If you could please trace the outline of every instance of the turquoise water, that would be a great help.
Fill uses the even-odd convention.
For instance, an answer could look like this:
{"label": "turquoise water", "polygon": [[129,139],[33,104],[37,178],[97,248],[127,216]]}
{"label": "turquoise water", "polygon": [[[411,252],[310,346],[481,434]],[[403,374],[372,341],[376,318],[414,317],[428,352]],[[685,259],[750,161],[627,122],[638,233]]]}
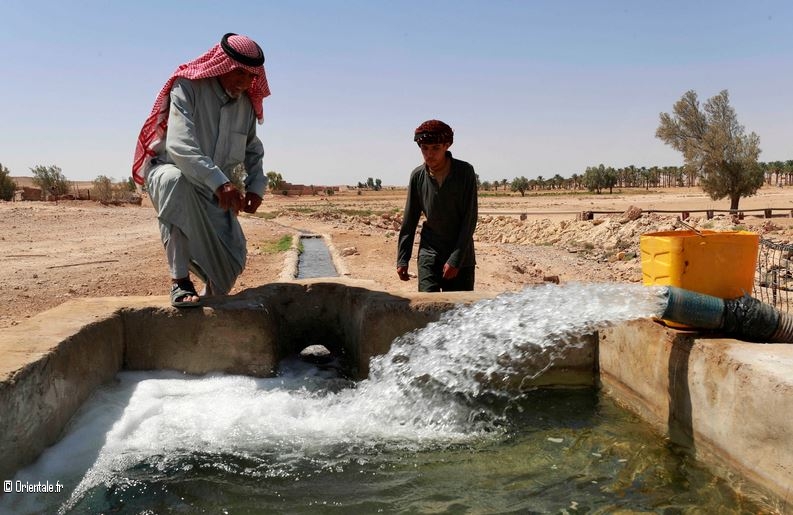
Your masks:
{"label": "turquoise water", "polygon": [[715,477],[636,418],[593,389],[506,391],[504,378],[540,376],[566,346],[579,344],[580,336],[612,323],[655,315],[664,306],[660,290],[631,285],[547,285],[449,311],[438,322],[394,340],[390,353],[372,360],[370,378],[353,382],[333,367],[323,369],[292,359],[282,362],[278,377],[265,379],[219,375],[194,377],[174,372],[124,372],[94,395],[72,422],[65,438],[15,478],[27,481],[58,481],[66,486],[61,494],[9,495],[0,500],[0,512],[31,513],[606,513],[622,510],[667,513],[751,513],[767,511],[763,505],[735,493],[741,487]]}

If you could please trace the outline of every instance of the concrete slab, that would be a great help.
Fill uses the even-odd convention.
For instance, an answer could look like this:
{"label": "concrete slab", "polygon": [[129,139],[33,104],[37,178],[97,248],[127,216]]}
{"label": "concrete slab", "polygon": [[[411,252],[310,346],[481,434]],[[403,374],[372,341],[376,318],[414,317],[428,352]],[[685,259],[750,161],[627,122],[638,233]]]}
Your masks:
{"label": "concrete slab", "polygon": [[755,344],[728,339],[704,337],[698,333],[669,329],[651,320],[640,320],[603,330],[599,336],[599,356],[600,378],[604,391],[649,422],[673,441],[688,448],[702,461],[711,465],[717,473],[742,478],[782,500],[787,499],[793,487],[793,346],[785,344]]}

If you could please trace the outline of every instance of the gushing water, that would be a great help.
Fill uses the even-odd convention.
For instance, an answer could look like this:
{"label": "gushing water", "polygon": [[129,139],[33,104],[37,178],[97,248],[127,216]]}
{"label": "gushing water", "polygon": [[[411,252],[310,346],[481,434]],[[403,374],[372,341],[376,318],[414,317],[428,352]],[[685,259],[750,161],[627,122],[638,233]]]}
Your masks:
{"label": "gushing water", "polygon": [[[59,510],[66,513],[98,485],[123,489],[135,486],[128,472],[142,466],[164,474],[199,466],[242,472],[249,477],[273,478],[287,477],[307,467],[320,471],[371,460],[381,453],[442,449],[484,440],[501,438],[509,423],[504,406],[516,392],[506,386],[542,374],[567,347],[578,344],[580,337],[610,324],[658,315],[664,309],[666,289],[623,284],[572,284],[564,286],[546,285],[504,295],[446,312],[439,321],[396,339],[389,353],[372,360],[369,379],[356,383],[297,362],[284,362],[278,377],[266,379],[218,375],[195,378],[172,372],[119,374],[116,385],[99,391],[78,416],[62,442],[45,452],[35,465],[19,473],[18,479],[61,478],[71,493]],[[196,466],[196,455],[208,457]],[[0,502],[21,502],[10,497]]]}

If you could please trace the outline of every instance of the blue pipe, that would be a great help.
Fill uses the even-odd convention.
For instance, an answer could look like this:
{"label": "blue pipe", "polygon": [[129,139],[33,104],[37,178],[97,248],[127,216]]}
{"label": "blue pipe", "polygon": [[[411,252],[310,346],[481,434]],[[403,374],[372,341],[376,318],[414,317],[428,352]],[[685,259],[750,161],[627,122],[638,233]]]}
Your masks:
{"label": "blue pipe", "polygon": [[793,343],[793,317],[787,313],[778,311],[773,307],[747,295],[734,299],[727,300],[671,286],[667,286],[667,305],[660,318],[695,328],[718,330],[742,340],[761,343]]}

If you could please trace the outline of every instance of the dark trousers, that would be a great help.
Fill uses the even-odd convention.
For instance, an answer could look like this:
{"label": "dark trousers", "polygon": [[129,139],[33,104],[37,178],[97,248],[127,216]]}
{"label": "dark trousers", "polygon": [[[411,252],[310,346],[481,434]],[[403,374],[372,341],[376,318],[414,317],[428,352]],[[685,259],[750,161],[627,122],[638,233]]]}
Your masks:
{"label": "dark trousers", "polygon": [[418,257],[418,292],[424,292],[457,291],[473,291],[475,279],[475,266],[468,266],[460,268],[456,277],[452,279],[448,280],[443,279],[443,268],[445,261],[436,258],[436,256],[429,254],[420,253]]}

